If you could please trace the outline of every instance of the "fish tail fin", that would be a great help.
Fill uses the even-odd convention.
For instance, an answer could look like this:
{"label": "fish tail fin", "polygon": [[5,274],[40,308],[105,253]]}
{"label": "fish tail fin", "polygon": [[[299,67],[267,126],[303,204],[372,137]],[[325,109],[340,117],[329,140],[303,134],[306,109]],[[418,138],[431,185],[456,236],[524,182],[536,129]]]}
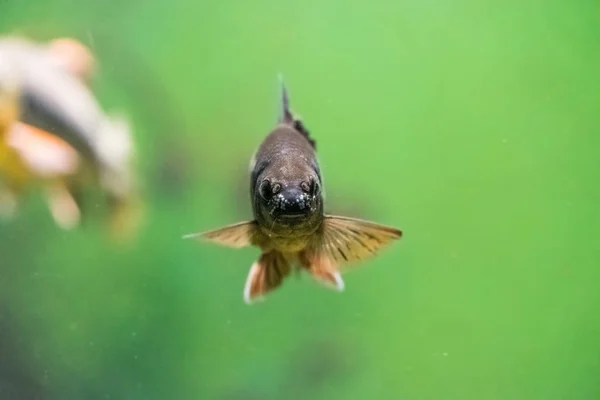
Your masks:
{"label": "fish tail fin", "polygon": [[304,136],[308,140],[312,147],[316,149],[316,141],[311,136],[309,132],[301,120],[301,119],[295,116],[290,107],[289,94],[284,82],[283,76],[280,72],[278,76],[280,87],[280,110],[278,123],[287,125],[293,128]]}
{"label": "fish tail fin", "polygon": [[274,251],[262,254],[259,258],[252,266],[247,277],[243,293],[244,297],[244,301],[248,304],[252,304],[258,300],[263,299],[266,294],[280,287],[284,280],[290,273],[291,269],[289,263],[281,253]]}

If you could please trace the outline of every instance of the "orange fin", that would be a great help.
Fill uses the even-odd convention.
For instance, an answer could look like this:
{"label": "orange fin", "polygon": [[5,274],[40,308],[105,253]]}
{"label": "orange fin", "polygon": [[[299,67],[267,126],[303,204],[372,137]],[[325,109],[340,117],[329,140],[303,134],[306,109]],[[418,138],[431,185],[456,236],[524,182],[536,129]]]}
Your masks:
{"label": "orange fin", "polygon": [[80,222],[80,209],[72,195],[68,190],[64,182],[59,181],[47,187],[47,198],[52,216],[57,224],[61,229],[68,230],[76,228]]}
{"label": "orange fin", "polygon": [[335,267],[331,260],[328,257],[308,252],[302,252],[299,257],[300,264],[308,271],[317,282],[329,288],[340,292],[344,290],[345,285],[340,273]]}
{"label": "orange fin", "polygon": [[254,221],[247,221],[230,225],[217,229],[205,232],[188,234],[183,236],[184,239],[192,238],[196,238],[232,248],[242,248],[254,244],[253,240],[258,232],[258,224]]}
{"label": "orange fin", "polygon": [[374,256],[382,249],[401,237],[403,232],[398,229],[374,223],[369,221],[345,217],[326,215],[323,222],[321,232],[308,252],[317,257],[326,257],[335,269],[348,264]]}
{"label": "orange fin", "polygon": [[42,130],[31,125],[20,122],[16,122],[12,126],[7,135],[6,141],[11,148],[15,150],[23,161],[31,171],[35,175],[42,178],[49,177],[64,176],[74,174],[80,166],[80,158],[75,149],[62,139],[49,132]]}
{"label": "orange fin", "polygon": [[257,300],[262,299],[264,295],[278,288],[282,283],[285,277],[289,275],[290,271],[290,266],[286,259],[278,252],[273,251],[268,253],[263,253],[257,261],[252,265],[245,284],[244,291],[244,300],[247,304],[251,304]]}

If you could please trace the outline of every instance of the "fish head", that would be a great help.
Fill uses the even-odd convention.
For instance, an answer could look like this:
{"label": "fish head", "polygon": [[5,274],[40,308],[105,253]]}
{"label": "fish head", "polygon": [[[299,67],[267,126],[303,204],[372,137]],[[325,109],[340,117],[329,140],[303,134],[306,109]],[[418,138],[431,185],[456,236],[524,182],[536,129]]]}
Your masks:
{"label": "fish head", "polygon": [[323,202],[320,179],[317,174],[311,171],[307,171],[303,173],[285,174],[266,174],[256,181],[255,196],[255,217],[261,226],[269,228],[276,233],[284,233],[287,229],[301,232],[314,230],[321,221],[323,213]]}

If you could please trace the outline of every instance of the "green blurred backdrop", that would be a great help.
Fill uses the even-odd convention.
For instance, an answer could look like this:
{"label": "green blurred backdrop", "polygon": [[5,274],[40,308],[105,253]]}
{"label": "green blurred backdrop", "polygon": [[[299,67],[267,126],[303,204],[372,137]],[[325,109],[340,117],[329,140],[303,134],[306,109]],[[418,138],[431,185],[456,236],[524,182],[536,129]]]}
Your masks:
{"label": "green blurred backdrop", "polygon": [[[410,399],[600,399],[600,237],[598,231],[600,124],[600,3],[593,1],[478,2],[471,0],[328,1],[156,0],[149,1],[1,0],[0,28],[43,40],[70,34],[93,48],[102,67],[94,87],[106,109],[126,111],[133,121],[148,204],[147,222],[137,241],[128,246],[112,246],[96,221],[70,234],[56,229],[40,197],[33,196],[17,219],[0,225],[0,399]],[[232,250],[182,240],[180,235],[249,218],[247,165],[252,152],[276,119],[277,72],[285,75],[294,106],[317,139],[330,210],[402,227],[404,239],[346,276],[346,292],[337,295],[314,284],[307,276],[290,280],[261,305],[246,306],[241,291],[249,268],[258,253],[256,249]]]}

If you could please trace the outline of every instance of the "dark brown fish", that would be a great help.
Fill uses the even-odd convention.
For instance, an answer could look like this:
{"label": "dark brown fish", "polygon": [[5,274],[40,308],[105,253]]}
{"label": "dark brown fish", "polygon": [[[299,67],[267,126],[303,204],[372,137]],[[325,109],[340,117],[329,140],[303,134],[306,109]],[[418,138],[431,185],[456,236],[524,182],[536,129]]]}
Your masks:
{"label": "dark brown fish", "polygon": [[281,80],[281,111],[277,126],[264,140],[251,160],[250,190],[254,219],[207,232],[185,235],[184,238],[197,238],[233,248],[239,248],[251,245],[259,247],[263,253],[251,267],[244,290],[244,299],[248,303],[279,287],[294,267],[306,270],[319,282],[340,292],[345,288],[340,272],[346,265],[370,257],[402,235],[401,230],[363,220],[325,214],[323,208],[323,197],[322,177],[316,155],[316,143],[301,120],[290,111],[287,91]]}

